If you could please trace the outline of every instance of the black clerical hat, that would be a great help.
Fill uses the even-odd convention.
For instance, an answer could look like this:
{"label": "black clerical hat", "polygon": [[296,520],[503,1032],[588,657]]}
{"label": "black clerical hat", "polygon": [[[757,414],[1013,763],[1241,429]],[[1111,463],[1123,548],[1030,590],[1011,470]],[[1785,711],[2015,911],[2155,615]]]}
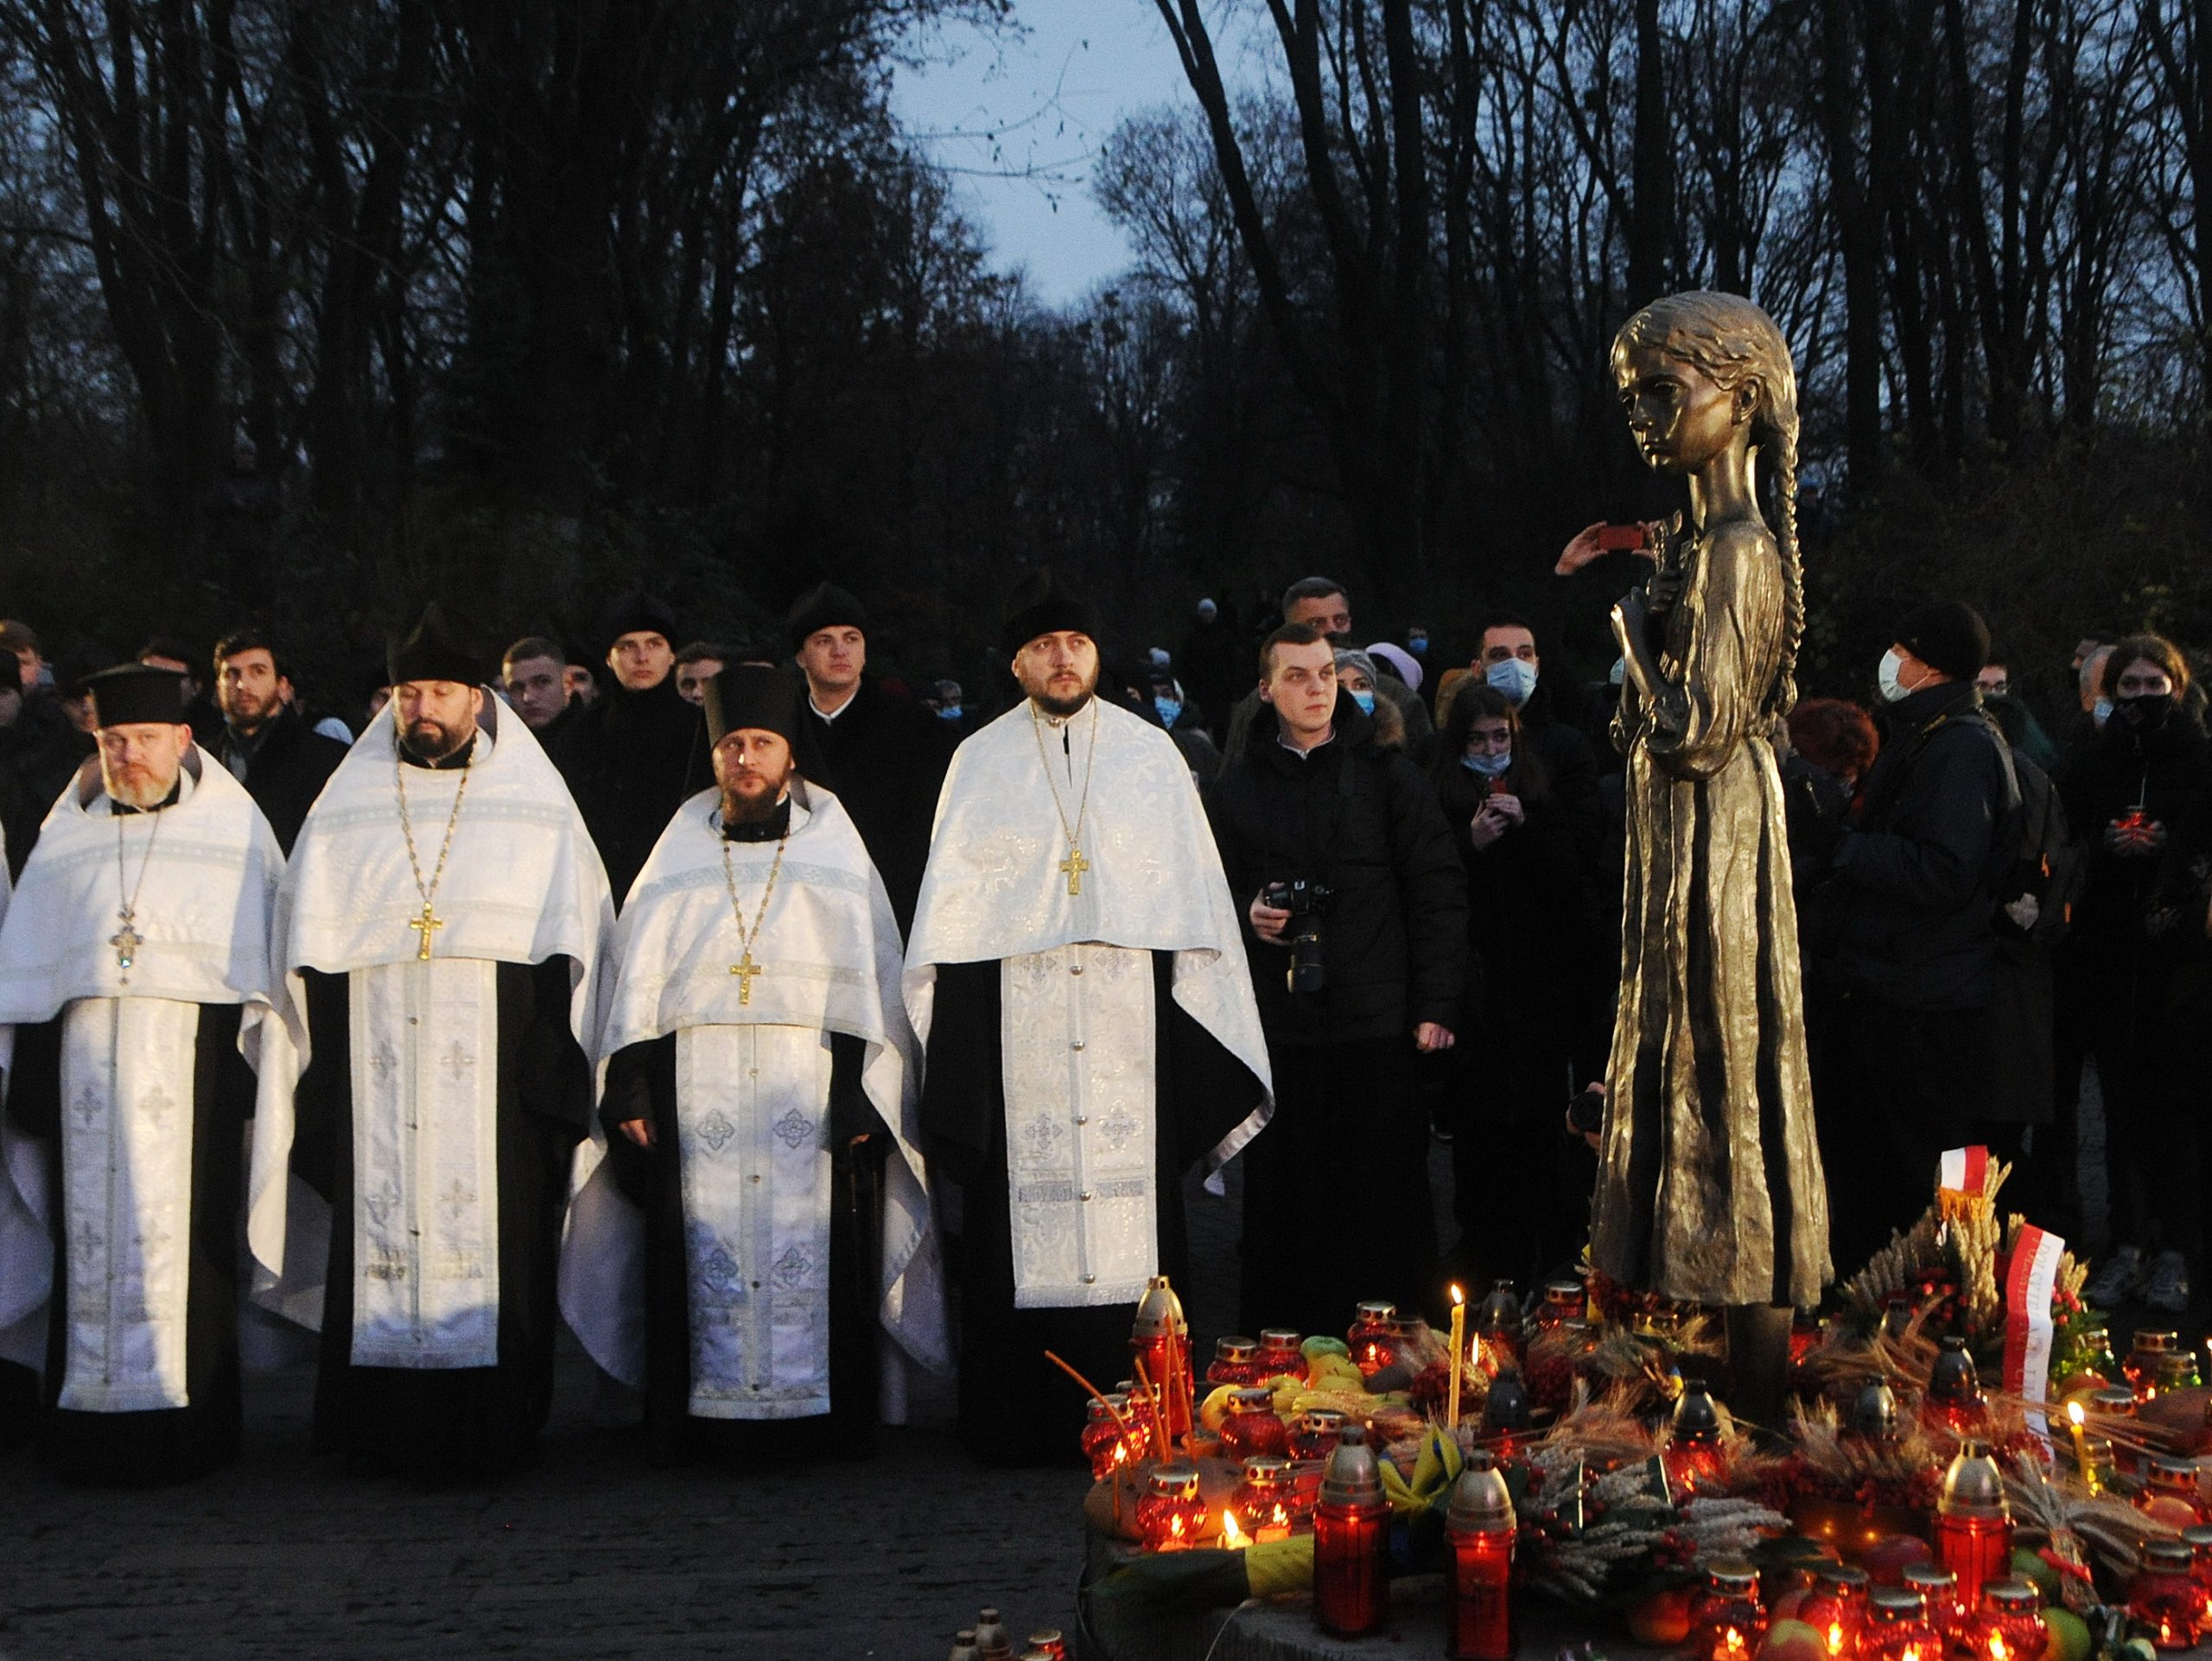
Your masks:
{"label": "black clerical hat", "polygon": [[96,727],[104,728],[135,723],[185,724],[185,677],[180,672],[131,661],[83,678],[81,687],[92,697]]}
{"label": "black clerical hat", "polygon": [[726,668],[705,685],[704,709],[710,744],[718,744],[731,730],[754,729],[773,732],[796,746],[800,720],[800,693],[798,679],[781,669],[741,662]]}
{"label": "black clerical hat", "polygon": [[444,681],[474,686],[483,681],[482,658],[464,628],[436,601],[427,606],[411,631],[388,646],[387,669],[392,685],[412,681]]}
{"label": "black clerical hat", "polygon": [[866,634],[870,627],[867,610],[855,595],[825,581],[801,596],[793,605],[787,620],[787,633],[793,648],[800,646],[816,632],[833,627],[851,627]]}
{"label": "black clerical hat", "polygon": [[1047,567],[1028,575],[1017,587],[1010,601],[1001,633],[1001,646],[1009,658],[1041,634],[1061,632],[1077,632],[1097,640],[1095,613],[1088,599],[1061,583],[1056,573]]}
{"label": "black clerical hat", "polygon": [[620,637],[631,633],[658,633],[673,646],[679,638],[678,619],[672,606],[639,589],[615,597],[602,614],[599,631],[601,653],[610,651]]}

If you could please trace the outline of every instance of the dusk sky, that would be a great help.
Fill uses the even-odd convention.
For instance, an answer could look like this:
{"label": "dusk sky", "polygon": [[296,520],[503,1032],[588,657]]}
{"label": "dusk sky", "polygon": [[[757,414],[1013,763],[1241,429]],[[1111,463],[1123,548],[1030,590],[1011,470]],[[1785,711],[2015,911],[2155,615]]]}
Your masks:
{"label": "dusk sky", "polygon": [[1152,105],[1192,101],[1173,48],[1152,0],[1020,0],[1014,11],[1021,32],[995,35],[969,27],[944,28],[925,41],[931,63],[899,76],[893,103],[907,128],[938,164],[954,173],[963,207],[991,247],[995,265],[1026,268],[1037,296],[1053,306],[1070,303],[1128,266],[1131,251],[1090,198],[1089,182],[1095,153],[1122,115]]}

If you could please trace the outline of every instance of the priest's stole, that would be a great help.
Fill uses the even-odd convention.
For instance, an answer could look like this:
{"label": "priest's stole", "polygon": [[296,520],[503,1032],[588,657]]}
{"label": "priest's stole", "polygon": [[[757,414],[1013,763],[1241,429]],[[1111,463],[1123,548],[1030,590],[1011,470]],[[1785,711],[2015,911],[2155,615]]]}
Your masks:
{"label": "priest's stole", "polygon": [[828,1413],[831,1166],[829,1125],[832,1050],[820,1030],[766,1023],[699,1025],[677,1029],[676,1081],[690,1329],[690,1415],[714,1419],[771,1419]]}
{"label": "priest's stole", "polygon": [[1077,944],[1002,960],[1001,1035],[1016,1308],[1023,1308],[1135,1303],[1157,1270],[1154,981],[1149,951],[1094,944]]}
{"label": "priest's stole", "polygon": [[431,958],[355,969],[349,977],[353,1145],[353,1316],[351,1360],[361,1366],[433,1370],[497,1365],[499,1301],[497,1161],[498,1041],[497,964],[480,958]]}
{"label": "priest's stole", "polygon": [[187,1407],[187,1347],[191,1230],[194,1067],[200,1009],[196,1003],[153,997],[74,999],[64,1015],[60,1065],[64,1237],[67,1249],[66,1360],[59,1407],[88,1413],[152,1410]]}

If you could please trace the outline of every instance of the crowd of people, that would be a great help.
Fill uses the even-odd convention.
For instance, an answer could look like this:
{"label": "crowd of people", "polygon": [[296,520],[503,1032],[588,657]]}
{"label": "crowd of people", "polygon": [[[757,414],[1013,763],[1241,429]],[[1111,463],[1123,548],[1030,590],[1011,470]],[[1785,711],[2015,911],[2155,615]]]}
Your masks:
{"label": "crowd of people", "polygon": [[[1363,1297],[1432,1308],[1445,1281],[1534,1282],[1573,1262],[1586,1241],[1621,971],[1624,782],[1610,725],[1620,686],[1548,674],[1537,630],[1499,612],[1451,654],[1419,626],[1363,645],[1342,583],[1307,577],[1255,629],[1206,599],[1178,646],[1103,659],[1088,601],[1042,576],[1011,598],[1001,640],[1008,697],[871,672],[867,607],[827,582],[798,599],[776,644],[689,643],[671,608],[640,592],[610,607],[587,664],[541,634],[490,655],[435,607],[399,641],[361,710],[304,709],[284,645],[242,629],[203,654],[167,640],[100,673],[56,677],[26,624],[0,625],[21,678],[0,690],[0,823],[16,894],[0,928],[0,1021],[10,1033],[0,1201],[0,1353],[11,1365],[5,1421],[84,1474],[181,1473],[227,1456],[240,1426],[242,1303],[320,1337],[316,1441],[354,1468],[505,1468],[527,1457],[549,1403],[553,1334],[564,1317],[607,1372],[639,1388],[655,1458],[830,1416],[852,1437],[906,1410],[922,1374],[957,1375],[963,1435],[994,1457],[1065,1456],[1079,1407],[1042,1359],[1047,1349],[1114,1378],[1147,1278],[1187,1268],[1181,1175],[1243,1156],[1242,1321],[1329,1331]],[[2079,1106],[2090,1066],[2104,1101],[2113,1247],[2089,1296],[2181,1314],[2202,1254],[2196,1048],[2212,1028],[2212,742],[2184,654],[2154,633],[2079,648],[2080,711],[2051,732],[2026,706],[1972,608],[1936,601],[1897,619],[1867,703],[1808,698],[1789,712],[1782,777],[1809,1066],[1837,1270],[1847,1274],[1920,1211],[1942,1151],[1980,1142],[2022,1168],[2012,1200],[2069,1238],[2083,1233]],[[1433,1138],[1450,1142],[1456,1238],[1440,1239],[1427,1174]]]}

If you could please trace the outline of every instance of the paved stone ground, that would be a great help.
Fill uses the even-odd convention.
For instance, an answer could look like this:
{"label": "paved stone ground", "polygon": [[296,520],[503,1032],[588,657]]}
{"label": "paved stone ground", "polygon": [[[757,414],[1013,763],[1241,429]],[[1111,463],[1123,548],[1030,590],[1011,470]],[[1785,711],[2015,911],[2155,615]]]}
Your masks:
{"label": "paved stone ground", "polygon": [[[763,1474],[712,1467],[650,1470],[632,1433],[611,1425],[588,1362],[566,1355],[548,1445],[538,1469],[497,1488],[431,1492],[389,1481],[348,1481],[306,1455],[311,1376],[304,1366],[251,1381],[247,1455],[238,1467],[196,1486],[146,1493],[60,1488],[22,1453],[0,1459],[0,1661],[192,1655],[246,1661],[306,1656],[755,1657],[935,1661],[982,1604],[999,1604],[1019,1634],[1045,1625],[1071,1630],[1082,1548],[1077,1509],[1086,1482],[1078,1470],[1009,1473],[982,1469],[938,1429],[889,1430],[876,1459]],[[1235,1318],[1237,1193],[1227,1200],[1189,1193],[1195,1274],[1185,1291],[1201,1355]],[[1448,1149],[1435,1145],[1431,1173],[1445,1244],[1450,1243]],[[2086,1153],[2093,1208],[2102,1202],[2101,1120],[2092,1112]]]}

